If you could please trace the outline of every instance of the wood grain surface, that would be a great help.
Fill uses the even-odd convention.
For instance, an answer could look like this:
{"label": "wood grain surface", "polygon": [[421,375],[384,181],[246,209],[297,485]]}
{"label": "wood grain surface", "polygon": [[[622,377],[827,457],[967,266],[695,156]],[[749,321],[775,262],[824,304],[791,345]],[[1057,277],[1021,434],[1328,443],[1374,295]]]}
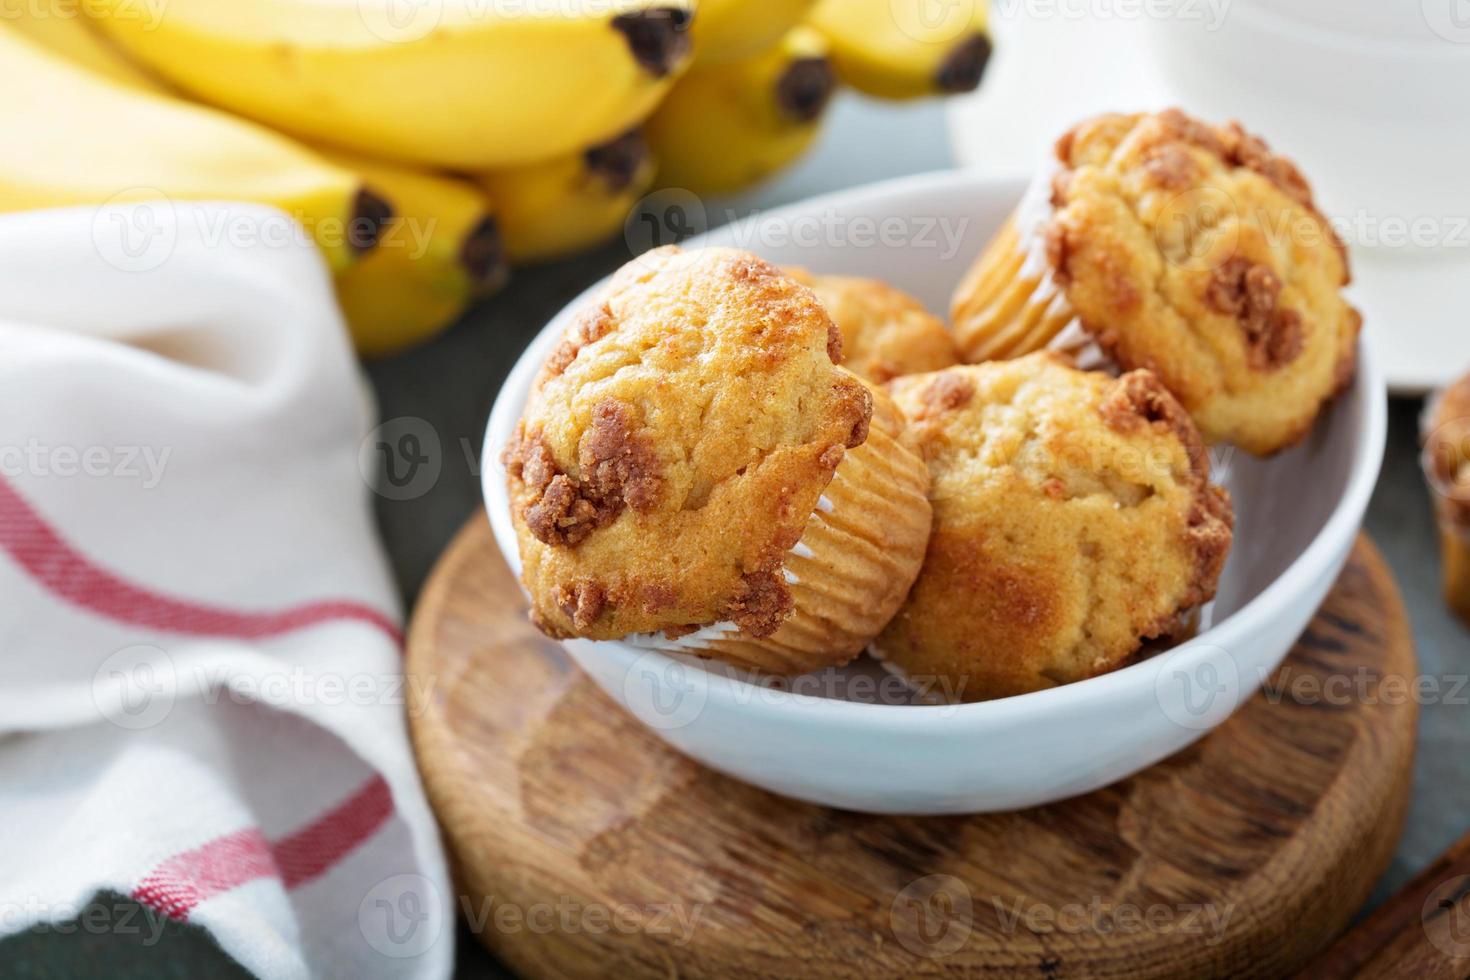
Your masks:
{"label": "wood grain surface", "polygon": [[1346,980],[1350,978],[1388,978],[1411,977],[1426,980],[1460,980],[1470,975],[1470,832],[1413,878],[1408,884],[1340,939],[1327,952],[1301,973],[1302,980]]}
{"label": "wood grain surface", "polygon": [[780,798],[712,772],[675,753],[599,692],[559,649],[525,622],[525,604],[480,514],[466,526],[434,571],[410,628],[408,667],[428,694],[411,705],[415,750],[455,863],[461,912],[484,943],[524,977],[1011,976],[1042,977],[1280,976],[1305,966],[1345,927],[1387,864],[1402,827],[1412,766],[1416,702],[1392,693],[1416,674],[1412,644],[1397,590],[1377,550],[1363,538],[1335,590],[1268,689],[1197,745],[1129,780],[1081,798],[1014,814],[898,819],[837,811]]}

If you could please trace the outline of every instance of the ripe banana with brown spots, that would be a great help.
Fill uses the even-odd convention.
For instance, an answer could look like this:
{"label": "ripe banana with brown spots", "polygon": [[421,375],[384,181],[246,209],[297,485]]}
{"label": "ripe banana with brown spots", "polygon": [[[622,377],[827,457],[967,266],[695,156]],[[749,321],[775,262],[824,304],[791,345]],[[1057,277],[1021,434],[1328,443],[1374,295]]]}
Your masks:
{"label": "ripe banana with brown spots", "polygon": [[504,168],[565,156],[624,132],[651,111],[689,61],[693,0],[518,0],[514,4],[480,0],[433,0],[405,5],[401,0],[177,0],[145,5],[135,0],[87,0],[86,11],[129,55],[195,98],[265,122],[289,133],[381,158],[463,169]]}

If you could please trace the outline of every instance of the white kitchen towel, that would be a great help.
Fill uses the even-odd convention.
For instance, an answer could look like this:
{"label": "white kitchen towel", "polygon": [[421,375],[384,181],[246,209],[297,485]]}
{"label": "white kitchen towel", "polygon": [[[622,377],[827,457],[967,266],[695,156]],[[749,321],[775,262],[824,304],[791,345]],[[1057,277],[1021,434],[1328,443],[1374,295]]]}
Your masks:
{"label": "white kitchen towel", "polygon": [[407,731],[399,609],[377,540],[362,457],[373,452],[359,375],[322,260],[297,227],[281,213],[241,204],[154,204],[30,213],[0,218],[0,826],[0,934],[71,919],[98,890],[121,892],[162,915],[203,925],[242,964],[263,978],[446,976],[453,954],[451,893],[437,832],[415,769]]}

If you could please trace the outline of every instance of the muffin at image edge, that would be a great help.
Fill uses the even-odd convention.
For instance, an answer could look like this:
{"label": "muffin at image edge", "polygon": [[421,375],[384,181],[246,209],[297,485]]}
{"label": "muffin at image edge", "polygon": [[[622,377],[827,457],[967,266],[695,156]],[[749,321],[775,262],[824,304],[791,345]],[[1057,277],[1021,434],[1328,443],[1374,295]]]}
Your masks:
{"label": "muffin at image edge", "polygon": [[913,683],[973,701],[1015,695],[1087,678],[1125,664],[1148,639],[1173,636],[1214,593],[1231,544],[1233,516],[1228,493],[1209,482],[1208,456],[1189,416],[1149,371],[1133,371],[1119,378],[1073,369],[1060,354],[1047,353],[903,378],[890,385],[895,400],[907,416],[930,471],[934,522],[923,568],[905,604],[875,644],[875,654]]}
{"label": "muffin at image edge", "polygon": [[842,334],[843,366],[869,382],[881,385],[899,376],[938,370],[960,362],[951,332],[913,296],[875,279],[834,275],[818,275],[801,268],[788,267],[782,270],[786,275],[812,288]]}
{"label": "muffin at image edge", "polygon": [[840,367],[841,336],[811,291],[751,254],[729,249],[680,250],[672,246],[648,253],[624,266],[573,324],[542,370],[505,457],[511,505],[534,622],[554,638],[618,639],[664,651],[718,658],[741,667],[777,675],[844,663],[863,649],[901,603],[921,563],[930,523],[926,471],[889,400]]}
{"label": "muffin at image edge", "polygon": [[1345,248],[1314,202],[1310,186],[1293,164],[1235,123],[1215,127],[1170,109],[1156,114],[1106,115],[1081,123],[1057,141],[1054,158],[1033,184],[1013,216],[980,256],[953,296],[952,322],[964,361],[1017,357],[1049,346],[1096,358],[1124,370],[1149,367],[1188,409],[1208,442],[1229,441],[1254,454],[1270,454],[1303,439],[1325,403],[1351,383],[1361,318],[1341,295],[1350,278]]}
{"label": "muffin at image edge", "polygon": [[1470,376],[1465,376],[1433,398],[1427,406],[1424,419],[1425,441],[1423,464],[1433,495],[1442,553],[1444,599],[1452,610],[1470,627]]}

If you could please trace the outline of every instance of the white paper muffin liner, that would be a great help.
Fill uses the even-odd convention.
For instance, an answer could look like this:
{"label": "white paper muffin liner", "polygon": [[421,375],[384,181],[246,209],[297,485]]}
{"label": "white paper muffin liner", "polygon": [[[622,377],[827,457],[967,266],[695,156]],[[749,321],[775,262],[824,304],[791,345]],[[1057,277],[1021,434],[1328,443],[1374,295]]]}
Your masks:
{"label": "white paper muffin liner", "polygon": [[[1005,248],[1004,241],[1014,236],[1014,271],[1004,280],[1016,289],[1026,288],[1025,309],[1041,311],[1039,321],[1043,323],[1061,321],[1064,326],[1045,343],[1033,348],[1002,339],[1004,334],[979,340],[971,353],[976,358],[1020,356],[1038,349],[1053,350],[1066,356],[1080,369],[1119,373],[1117,366],[1105,353],[1072,310],[1065,290],[1057,278],[1047,253],[1046,234],[1055,214],[1052,200],[1054,179],[1061,170],[1061,163],[1053,157],[1048,157],[1030,182],[1001,232],[988,248]],[[1006,302],[999,293],[993,293],[989,302]]]}

